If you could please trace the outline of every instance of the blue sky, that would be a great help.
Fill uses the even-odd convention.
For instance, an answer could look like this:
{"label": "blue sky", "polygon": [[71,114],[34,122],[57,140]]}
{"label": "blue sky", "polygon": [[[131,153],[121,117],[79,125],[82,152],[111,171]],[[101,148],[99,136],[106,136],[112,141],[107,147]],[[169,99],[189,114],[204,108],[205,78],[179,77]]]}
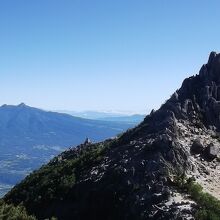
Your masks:
{"label": "blue sky", "polygon": [[21,102],[46,109],[87,110],[110,110],[133,111],[137,112],[158,107],[181,85],[183,79],[198,72],[202,64],[206,62],[211,50],[220,51],[220,30],[219,26],[220,16],[219,10],[220,2],[216,0],[186,0],[182,1],[178,0],[34,0],[1,0],[0,6],[0,104],[17,104]]}

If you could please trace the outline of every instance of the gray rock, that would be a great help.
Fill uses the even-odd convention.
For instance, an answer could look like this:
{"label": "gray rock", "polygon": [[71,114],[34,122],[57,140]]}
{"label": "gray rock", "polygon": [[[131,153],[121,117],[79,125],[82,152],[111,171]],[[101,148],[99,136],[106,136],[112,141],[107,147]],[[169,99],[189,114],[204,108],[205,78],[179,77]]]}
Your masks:
{"label": "gray rock", "polygon": [[204,146],[199,139],[198,139],[194,140],[194,141],[191,146],[190,151],[191,149],[191,153],[195,154],[199,154],[203,153],[203,152],[205,148]]}
{"label": "gray rock", "polygon": [[212,143],[210,144],[209,144],[205,151],[205,157],[208,159],[213,159],[217,158],[220,151],[220,150],[219,146]]}

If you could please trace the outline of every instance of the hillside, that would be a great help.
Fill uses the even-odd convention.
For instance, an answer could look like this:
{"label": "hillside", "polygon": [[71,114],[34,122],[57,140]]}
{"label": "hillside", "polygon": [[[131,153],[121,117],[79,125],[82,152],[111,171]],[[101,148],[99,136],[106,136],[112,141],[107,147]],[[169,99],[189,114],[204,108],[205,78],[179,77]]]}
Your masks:
{"label": "hillside", "polygon": [[71,116],[70,115],[53,112],[50,112],[28,106],[23,103],[17,106],[5,105],[0,107],[0,177],[0,197],[12,187],[16,183],[20,181],[29,173],[33,170],[39,167],[64,150],[72,146],[78,145],[88,137],[94,142],[103,140],[114,136],[135,125],[125,122],[113,122],[89,120]]}
{"label": "hillside", "polygon": [[182,85],[159,110],[151,112],[139,126],[126,132],[121,137],[94,144],[83,144],[62,153],[47,164],[31,174],[19,184],[12,189],[4,198],[6,202],[16,204],[23,203],[29,214],[34,214],[38,219],[42,219],[54,216],[61,220],[78,219],[102,220],[104,219],[113,220],[168,219],[213,219],[220,219],[220,193],[219,183],[220,179],[220,161],[219,157],[220,147],[220,89],[220,54],[211,52],[207,65],[203,65],[198,75],[185,79]]}

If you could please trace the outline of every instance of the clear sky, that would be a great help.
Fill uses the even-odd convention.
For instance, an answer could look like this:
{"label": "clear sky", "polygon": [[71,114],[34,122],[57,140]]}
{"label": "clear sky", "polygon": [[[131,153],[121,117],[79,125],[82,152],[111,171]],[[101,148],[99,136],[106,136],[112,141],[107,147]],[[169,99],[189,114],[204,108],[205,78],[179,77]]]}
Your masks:
{"label": "clear sky", "polygon": [[0,0],[0,104],[17,104],[21,102],[46,109],[87,110],[128,110],[136,112],[159,107],[181,84],[183,79],[198,72],[202,64],[206,62],[211,50],[220,51],[220,28],[219,24],[220,18],[220,0],[214,0],[89,0]]}

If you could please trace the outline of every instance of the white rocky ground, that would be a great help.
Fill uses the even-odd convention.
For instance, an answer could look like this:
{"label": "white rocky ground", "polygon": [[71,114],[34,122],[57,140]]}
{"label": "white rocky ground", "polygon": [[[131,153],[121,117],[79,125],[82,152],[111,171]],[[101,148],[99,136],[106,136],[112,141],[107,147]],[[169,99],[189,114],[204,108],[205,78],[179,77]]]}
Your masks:
{"label": "white rocky ground", "polygon": [[[189,161],[191,162],[192,166],[192,171],[191,171],[187,173],[189,177],[194,176],[195,177],[197,182],[203,187],[204,191],[209,193],[218,199],[220,199],[220,160],[216,159],[213,159],[215,160],[209,162],[203,159],[199,154],[195,155],[193,155],[189,154]],[[180,132],[181,132],[181,137],[178,141],[182,144],[183,148],[190,152],[190,147],[192,144],[194,140],[199,139],[204,146],[206,146],[211,143],[212,143],[216,144],[220,146],[219,139],[215,138],[214,137],[213,131],[206,129],[196,128],[189,125],[191,124],[182,121],[181,122],[177,122],[178,127]]]}

